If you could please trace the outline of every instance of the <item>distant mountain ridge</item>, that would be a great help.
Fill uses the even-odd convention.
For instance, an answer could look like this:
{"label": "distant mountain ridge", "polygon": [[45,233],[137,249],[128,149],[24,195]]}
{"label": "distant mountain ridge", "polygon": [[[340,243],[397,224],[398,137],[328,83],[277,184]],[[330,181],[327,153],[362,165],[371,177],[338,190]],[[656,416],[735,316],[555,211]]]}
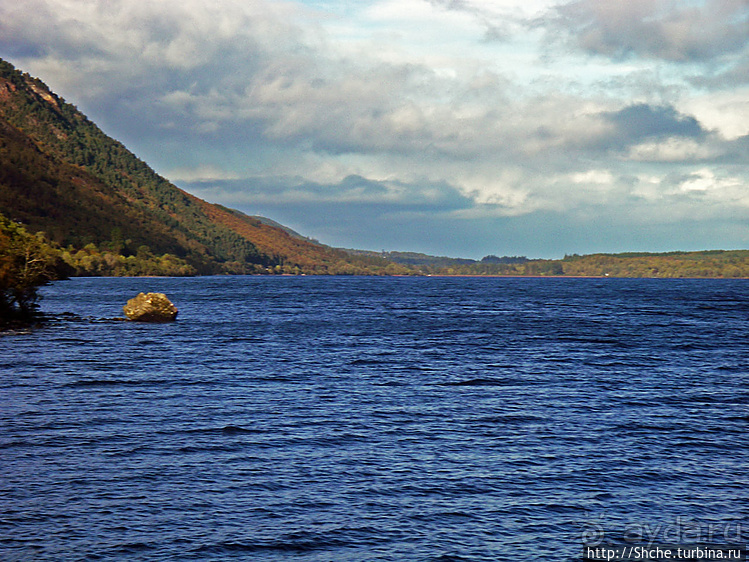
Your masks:
{"label": "distant mountain ridge", "polygon": [[[250,217],[240,212],[206,202],[185,192],[157,174],[119,142],[109,137],[76,108],[55,94],[41,81],[17,70],[9,63],[0,58],[0,213],[23,223],[30,232],[42,231],[51,242],[76,250],[93,243],[100,255],[102,244],[111,252],[135,254],[139,248],[144,256],[168,254],[186,263],[197,273],[375,273],[403,271],[387,260],[355,257],[307,239],[272,221]],[[107,274],[105,264],[96,273]]]}

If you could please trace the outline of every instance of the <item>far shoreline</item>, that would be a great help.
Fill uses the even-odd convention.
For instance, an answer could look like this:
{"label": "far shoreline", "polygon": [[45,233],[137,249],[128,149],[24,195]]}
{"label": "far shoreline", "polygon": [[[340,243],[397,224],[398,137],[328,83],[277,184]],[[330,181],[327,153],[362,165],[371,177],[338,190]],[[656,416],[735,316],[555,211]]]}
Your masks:
{"label": "far shoreline", "polygon": [[169,279],[214,278],[246,277],[259,278],[300,278],[304,277],[327,278],[491,278],[514,279],[630,279],[653,280],[749,280],[747,276],[736,277],[716,276],[673,276],[669,277],[653,276],[648,277],[636,276],[594,275],[524,275],[478,274],[416,274],[412,275],[396,274],[387,275],[367,274],[360,275],[348,274],[221,274],[170,276],[145,275],[139,276],[118,276],[112,275],[90,276],[83,275],[79,276],[71,276],[65,279],[50,280],[49,284],[75,279]]}

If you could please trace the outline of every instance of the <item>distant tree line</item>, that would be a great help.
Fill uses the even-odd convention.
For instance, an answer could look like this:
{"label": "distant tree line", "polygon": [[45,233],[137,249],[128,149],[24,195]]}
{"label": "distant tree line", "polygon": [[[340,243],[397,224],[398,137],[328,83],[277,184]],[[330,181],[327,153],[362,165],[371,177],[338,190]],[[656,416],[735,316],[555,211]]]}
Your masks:
{"label": "distant tree line", "polygon": [[642,278],[646,277],[659,278],[749,278],[749,250],[712,250],[708,251],[655,253],[636,253],[577,255],[566,256],[561,262],[566,275]]}
{"label": "distant tree line", "polygon": [[485,263],[506,264],[520,264],[528,262],[530,260],[524,256],[505,256],[499,257],[495,255],[488,255],[481,259],[481,262]]}

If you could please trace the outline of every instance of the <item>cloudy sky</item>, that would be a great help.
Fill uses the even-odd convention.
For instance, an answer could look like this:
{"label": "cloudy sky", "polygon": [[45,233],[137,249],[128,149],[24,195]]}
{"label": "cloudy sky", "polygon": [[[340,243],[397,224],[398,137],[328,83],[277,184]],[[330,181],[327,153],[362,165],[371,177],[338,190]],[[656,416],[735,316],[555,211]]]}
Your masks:
{"label": "cloudy sky", "polygon": [[567,253],[749,248],[749,0],[157,0],[0,0],[0,56],[42,80],[172,182],[207,200],[272,218],[332,246],[427,252],[433,254],[480,258],[486,254],[560,257]]}

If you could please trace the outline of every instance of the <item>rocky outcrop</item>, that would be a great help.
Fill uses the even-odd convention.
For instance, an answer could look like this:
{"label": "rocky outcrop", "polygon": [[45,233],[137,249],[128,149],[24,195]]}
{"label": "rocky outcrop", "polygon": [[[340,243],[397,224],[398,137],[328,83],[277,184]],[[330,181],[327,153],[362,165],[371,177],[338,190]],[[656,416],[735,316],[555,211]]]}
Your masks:
{"label": "rocky outcrop", "polygon": [[162,293],[139,293],[135,298],[128,300],[123,310],[128,319],[133,321],[148,322],[166,322],[175,320],[177,316],[178,310],[174,304]]}

